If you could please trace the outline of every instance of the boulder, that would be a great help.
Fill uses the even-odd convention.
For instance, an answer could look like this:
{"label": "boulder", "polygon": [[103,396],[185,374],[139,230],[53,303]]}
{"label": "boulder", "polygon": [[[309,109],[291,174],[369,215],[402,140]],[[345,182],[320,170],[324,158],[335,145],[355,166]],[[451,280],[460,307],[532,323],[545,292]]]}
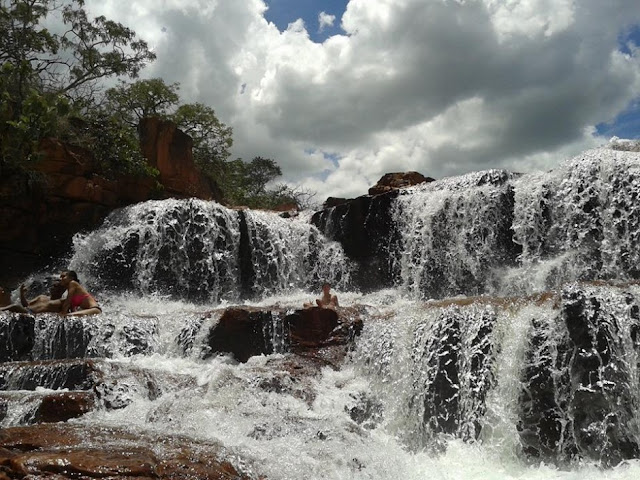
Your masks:
{"label": "boulder", "polygon": [[368,190],[369,195],[379,195],[394,190],[408,187],[422,183],[435,181],[430,177],[426,177],[419,173],[414,171],[409,172],[386,173],[375,185]]}
{"label": "boulder", "polygon": [[34,415],[33,421],[37,423],[48,423],[63,422],[73,418],[77,418],[94,409],[95,405],[95,394],[92,392],[58,392],[47,395],[43,398]]}
{"label": "boulder", "polygon": [[247,307],[235,307],[226,309],[215,326],[210,329],[208,343],[209,351],[206,356],[218,353],[229,353],[238,361],[245,362],[252,356],[276,353],[295,353],[314,354],[327,347],[336,346],[347,347],[362,330],[362,322],[355,308],[334,310],[316,307],[285,312],[278,308],[263,310]]}

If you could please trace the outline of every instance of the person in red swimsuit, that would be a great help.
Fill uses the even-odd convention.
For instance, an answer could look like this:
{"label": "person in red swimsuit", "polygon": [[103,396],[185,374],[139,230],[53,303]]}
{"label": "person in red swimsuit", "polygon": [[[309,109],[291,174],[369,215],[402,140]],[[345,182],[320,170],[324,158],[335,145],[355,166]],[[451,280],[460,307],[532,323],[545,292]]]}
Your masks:
{"label": "person in red swimsuit", "polygon": [[67,290],[67,297],[63,303],[61,315],[78,316],[103,313],[101,309],[96,301],[78,281],[78,277],[75,271],[63,271],[60,276],[60,280]]}

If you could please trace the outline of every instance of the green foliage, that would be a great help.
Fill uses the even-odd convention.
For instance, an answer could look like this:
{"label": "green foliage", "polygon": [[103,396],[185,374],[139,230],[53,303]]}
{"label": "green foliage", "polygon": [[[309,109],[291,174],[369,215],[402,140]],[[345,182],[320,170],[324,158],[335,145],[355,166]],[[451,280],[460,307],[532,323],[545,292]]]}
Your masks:
{"label": "green foliage", "polygon": [[[87,110],[95,101],[99,90],[99,82],[106,77],[127,75],[135,78],[143,66],[156,57],[144,42],[137,39],[134,32],[120,24],[101,17],[89,20],[83,8],[84,0],[0,0],[0,58],[2,75],[0,79],[0,137],[2,141],[0,169],[27,169],[25,162],[36,158],[40,141],[45,137],[62,133],[60,128],[66,125],[65,116],[81,109]],[[64,27],[64,34],[52,33],[43,25],[49,17],[58,16]]]}
{"label": "green foliage", "polygon": [[224,175],[225,165],[230,155],[230,149],[232,145],[232,129],[218,120],[213,109],[200,103],[180,105],[170,118],[175,122],[180,129],[191,137],[193,141],[193,156],[196,163],[202,170],[214,179],[219,178]]}
{"label": "green foliage", "polygon": [[[217,118],[213,109],[200,103],[180,104],[178,83],[168,85],[161,79],[140,80],[132,83],[122,81],[102,95],[100,85],[108,77],[136,77],[145,64],[155,59],[155,55],[132,30],[103,16],[90,19],[83,8],[85,0],[0,0],[0,176],[7,172],[22,172],[28,175],[30,162],[37,160],[40,141],[47,136],[56,136],[84,147],[92,151],[104,174],[110,176],[120,173],[157,176],[158,172],[150,167],[141,154],[137,130],[140,118],[156,116],[172,120],[193,139],[193,156],[196,164],[222,188],[226,200],[231,204],[267,208],[293,201],[300,204],[301,193],[284,185],[268,188],[281,173],[281,169],[273,160],[257,157],[247,163],[240,159],[229,161],[233,130]],[[49,31],[44,24],[55,24],[56,20],[64,26],[62,34]]]}
{"label": "green foliage", "polygon": [[10,171],[23,171],[34,161],[38,159],[38,147],[40,139],[57,134],[60,118],[68,114],[70,107],[66,99],[55,95],[42,94],[36,90],[26,92],[21,106],[19,115],[15,114],[14,106],[9,94],[6,90],[2,92],[3,103],[0,112],[0,173]]}
{"label": "green foliage", "polygon": [[270,184],[282,174],[281,169],[273,160],[261,157],[256,157],[248,163],[238,159],[226,163],[222,177],[221,186],[225,199],[232,204],[245,206],[253,208],[271,209],[283,204],[294,204],[301,207],[302,193],[284,184],[279,184],[269,188]]}
{"label": "green foliage", "polygon": [[155,116],[167,118],[169,110],[175,107],[179,101],[179,84],[166,85],[162,79],[140,80],[131,84],[121,81],[118,86],[106,91],[106,110],[120,117],[125,124],[137,129],[140,119]]}
{"label": "green foliage", "polygon": [[159,172],[148,164],[141,151],[137,133],[128,126],[115,117],[101,112],[97,112],[88,118],[82,119],[73,119],[67,140],[77,145],[84,147],[93,152],[100,173],[110,178],[114,178],[119,174],[125,174],[135,176],[144,176],[157,177]]}

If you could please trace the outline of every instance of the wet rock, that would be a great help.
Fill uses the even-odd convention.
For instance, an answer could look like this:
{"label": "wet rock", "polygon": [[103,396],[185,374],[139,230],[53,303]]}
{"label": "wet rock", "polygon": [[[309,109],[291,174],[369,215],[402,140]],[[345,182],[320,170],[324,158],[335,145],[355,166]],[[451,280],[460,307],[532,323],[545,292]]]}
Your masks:
{"label": "wet rock", "polygon": [[262,310],[251,308],[230,308],[225,310],[219,321],[211,330],[209,335],[207,356],[218,353],[230,353],[237,361],[246,362],[251,356],[290,352],[299,353],[311,353],[319,349],[333,345],[349,345],[362,330],[362,322],[355,309],[339,309],[340,314],[334,310],[313,307],[284,313],[278,309]]}
{"label": "wet rock", "polygon": [[345,410],[349,415],[352,420],[366,429],[373,429],[379,424],[382,419],[383,409],[382,403],[376,399],[364,393],[361,393],[357,395],[350,395],[354,402],[350,405],[345,406]]}
{"label": "wet rock", "polygon": [[517,427],[523,449],[528,456],[536,458],[557,458],[570,457],[576,454],[572,430],[565,427],[568,419],[566,414],[570,380],[567,365],[572,352],[566,332],[562,328],[562,320],[559,314],[549,320],[534,319],[531,326],[532,334],[528,345],[525,363],[522,373],[523,388],[519,397],[520,418]]}
{"label": "wet rock", "polygon": [[481,305],[462,308],[453,305],[442,310],[437,319],[423,334],[413,353],[413,361],[424,366],[421,373],[414,379],[415,393],[411,402],[414,409],[422,414],[422,425],[423,435],[427,438],[433,438],[433,434],[446,433],[468,440],[477,439],[481,432],[481,421],[486,410],[486,394],[495,382],[494,366],[495,359],[493,333],[496,317],[493,307]]}
{"label": "wet rock", "polygon": [[36,323],[36,330],[40,332],[46,331],[47,335],[41,338],[43,344],[39,346],[38,352],[34,352],[37,356],[37,360],[61,359],[84,358],[88,356],[88,347],[93,337],[92,326],[83,319],[78,317],[60,317],[56,315],[45,317],[38,316]]}
{"label": "wet rock", "polygon": [[636,385],[631,374],[630,366],[625,361],[626,356],[624,340],[621,336],[620,319],[610,314],[610,310],[602,307],[605,300],[578,288],[567,288],[563,293],[563,303],[562,314],[576,353],[572,358],[570,368],[572,391],[571,407],[573,411],[575,440],[580,453],[609,465],[615,465],[626,459],[637,458],[640,454],[640,448],[632,424],[635,418]]}
{"label": "wet rock", "polygon": [[[535,320],[523,376],[523,390],[520,395],[520,418],[518,429],[525,454],[561,463],[577,458],[584,458],[598,462],[604,466],[611,466],[640,455],[634,414],[637,402],[637,385],[631,372],[638,366],[628,364],[630,357],[635,363],[635,342],[633,337],[638,321],[637,300],[628,293],[574,284],[562,289],[560,310],[557,318],[545,321]],[[622,328],[623,323],[629,325],[629,329]],[[628,331],[632,338],[624,338]]]}
{"label": "wet rock", "polygon": [[4,312],[0,313],[0,362],[16,361],[27,360],[31,359],[31,353],[34,345],[35,335],[34,327],[35,323],[35,318],[31,315],[27,315]]}
{"label": "wet rock", "polygon": [[287,315],[286,319],[289,325],[290,332],[292,343],[297,347],[319,347],[327,341],[338,325],[338,314],[335,310],[317,307],[296,311]]}
{"label": "wet rock", "polygon": [[362,196],[336,205],[316,213],[312,217],[311,222],[329,238],[341,243],[346,255],[356,263],[358,267],[352,276],[353,281],[356,286],[365,291],[369,291],[393,285],[396,273],[390,261],[390,253],[396,250],[400,237],[392,217],[391,206],[399,191],[395,190],[385,194],[373,196]]}
{"label": "wet rock", "polygon": [[225,310],[219,321],[210,331],[208,344],[210,351],[207,356],[218,353],[230,353],[237,361],[246,362],[251,356],[270,354],[274,352],[274,346],[270,340],[274,322],[280,321],[279,312],[265,311],[243,308],[230,308]]}
{"label": "wet rock", "polygon": [[5,399],[0,397],[0,422],[5,419],[6,416],[8,411],[8,401]]}
{"label": "wet rock", "polygon": [[34,390],[39,387],[55,390],[63,389],[76,390],[87,390],[92,388],[98,381],[101,375],[93,362],[82,360],[57,360],[59,361],[25,362],[5,363],[0,365],[0,390]]}
{"label": "wet rock", "polygon": [[160,437],[113,429],[105,429],[57,424],[50,424],[33,427],[18,427],[6,429],[0,432],[0,474],[13,478],[21,478],[28,475],[34,478],[131,478],[148,479],[205,478],[224,480],[247,480],[258,477],[245,474],[224,458],[219,445],[192,442],[185,438],[168,436]]}
{"label": "wet rock", "polygon": [[63,392],[45,396],[42,400],[34,415],[33,421],[37,423],[44,423],[63,422],[72,418],[76,418],[81,416],[95,408],[95,396],[93,392]]}

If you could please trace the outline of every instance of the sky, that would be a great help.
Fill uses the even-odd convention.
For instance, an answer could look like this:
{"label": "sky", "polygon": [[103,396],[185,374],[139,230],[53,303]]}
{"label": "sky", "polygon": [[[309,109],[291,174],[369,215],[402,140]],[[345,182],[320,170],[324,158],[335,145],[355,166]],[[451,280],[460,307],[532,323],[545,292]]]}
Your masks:
{"label": "sky", "polygon": [[103,14],[132,28],[157,53],[157,60],[143,71],[142,78],[162,78],[168,83],[179,82],[183,102],[202,102],[212,107],[221,121],[233,128],[233,157],[249,161],[256,156],[271,158],[281,166],[284,180],[292,186],[316,192],[319,204],[328,197],[353,197],[363,195],[386,172],[417,171],[434,179],[497,167],[517,172],[549,170],[585,150],[606,144],[611,137],[640,138],[640,8],[637,0],[201,0],[86,0],[86,9],[93,15]]}

